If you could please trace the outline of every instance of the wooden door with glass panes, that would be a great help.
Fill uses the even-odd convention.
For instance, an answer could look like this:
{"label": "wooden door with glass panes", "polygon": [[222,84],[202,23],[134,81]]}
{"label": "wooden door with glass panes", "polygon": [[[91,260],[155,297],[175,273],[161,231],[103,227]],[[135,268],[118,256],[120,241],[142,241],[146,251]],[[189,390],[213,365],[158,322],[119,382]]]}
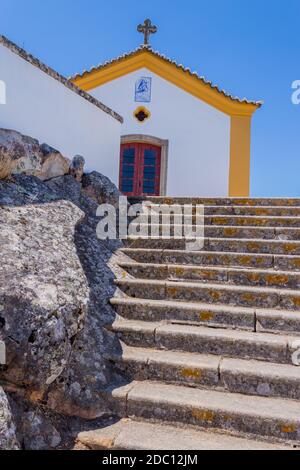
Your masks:
{"label": "wooden door with glass panes", "polygon": [[161,147],[143,143],[129,143],[121,145],[120,170],[119,189],[124,195],[131,196],[160,196],[161,155]]}

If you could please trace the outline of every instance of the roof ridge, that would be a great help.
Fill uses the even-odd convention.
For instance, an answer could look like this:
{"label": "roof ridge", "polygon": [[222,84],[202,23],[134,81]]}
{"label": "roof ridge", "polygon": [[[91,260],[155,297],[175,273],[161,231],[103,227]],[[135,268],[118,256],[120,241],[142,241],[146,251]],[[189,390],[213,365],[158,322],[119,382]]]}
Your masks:
{"label": "roof ridge", "polygon": [[6,48],[34,66],[38,68],[52,78],[56,80],[81,97],[99,108],[103,111],[111,116],[123,124],[123,118],[116,112],[77,86],[67,78],[62,75],[53,69],[42,62],[31,54],[26,51],[11,41],[3,35],[0,34],[0,44],[3,44]]}
{"label": "roof ridge", "polygon": [[253,100],[248,100],[246,97],[242,99],[227,92],[219,87],[211,81],[207,80],[204,76],[199,75],[197,71],[193,71],[189,68],[184,66],[183,64],[179,64],[176,60],[171,59],[165,55],[155,50],[149,45],[142,45],[137,48],[129,52],[120,55],[110,60],[104,62],[92,67],[88,70],[84,70],[82,73],[78,73],[70,77],[69,76],[69,80],[75,81],[83,77],[87,74],[98,71],[121,60],[126,59],[146,50],[153,54],[154,56],[158,57],[175,66],[179,69],[202,82],[226,97],[236,102],[249,104],[259,107],[264,103],[262,100],[255,101]]}

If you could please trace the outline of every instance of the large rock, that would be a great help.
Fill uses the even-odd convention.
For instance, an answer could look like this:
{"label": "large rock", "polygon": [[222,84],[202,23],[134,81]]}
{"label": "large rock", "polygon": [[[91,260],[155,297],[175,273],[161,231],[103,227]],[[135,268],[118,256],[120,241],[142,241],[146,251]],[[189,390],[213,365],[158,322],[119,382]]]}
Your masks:
{"label": "large rock", "polygon": [[81,266],[74,243],[74,233],[76,224],[83,218],[83,213],[75,206],[66,200],[42,205],[28,205],[21,207],[1,207],[0,212],[0,242],[1,248],[0,281],[0,339],[6,341],[6,369],[1,375],[6,381],[23,390],[31,401],[42,400],[49,386],[58,379],[68,365],[72,348],[77,336],[82,328],[87,308],[89,292],[87,281]]}
{"label": "large rock", "polygon": [[70,161],[62,155],[56,150],[44,144],[40,146],[38,140],[31,138],[13,130],[0,129],[0,162],[3,169],[0,173],[0,178],[4,178],[13,174],[24,173],[28,175],[32,175],[37,176],[43,180],[46,180],[69,173]]}
{"label": "large rock", "polygon": [[96,201],[99,205],[105,203],[109,203],[115,206],[119,205],[119,198],[121,195],[120,191],[117,188],[110,180],[110,179],[95,171],[91,173],[84,175],[82,179],[82,187],[85,194]]}
{"label": "large rock", "polygon": [[10,406],[6,395],[0,386],[0,450],[19,450],[19,444],[16,435],[16,431],[11,412]]}
{"label": "large rock", "polygon": [[[0,210],[0,240],[5,254],[2,260],[2,287],[0,299],[1,319],[0,339],[6,339],[8,367],[0,376],[5,381],[10,392],[59,413],[91,419],[96,418],[110,411],[105,392],[106,388],[121,381],[108,358],[120,351],[119,339],[105,327],[115,320],[115,312],[109,302],[115,291],[114,279],[117,266],[115,251],[122,245],[117,240],[99,241],[96,234],[96,228],[99,220],[96,214],[98,203],[83,192],[81,184],[69,175],[44,182],[32,176],[16,175],[13,181],[0,181],[0,204],[8,206]],[[103,176],[95,174],[99,183]]]}
{"label": "large rock", "polygon": [[[115,312],[109,302],[115,291],[114,278],[115,278],[114,269],[118,269],[114,253],[122,244],[118,241],[111,240],[103,241],[98,240],[96,230],[99,220],[96,215],[98,204],[81,190],[81,186],[72,176],[55,179],[47,183],[48,187],[65,199],[70,200],[85,212],[85,218],[76,231],[75,242],[82,267],[88,280],[90,291],[88,310],[84,327],[76,339],[73,347],[68,369],[62,375],[58,383],[54,383],[48,395],[48,405],[59,412],[79,416],[83,418],[94,419],[109,411],[108,405],[102,392],[118,379],[109,360],[110,355],[120,349],[119,339],[105,327],[115,320]],[[106,202],[111,202],[108,195]],[[99,174],[99,181],[103,176]]]}
{"label": "large rock", "polygon": [[41,171],[41,162],[42,154],[38,140],[23,135],[18,132],[12,130],[0,129],[0,156],[10,162],[12,172],[17,173],[21,172],[34,174],[37,171]]}
{"label": "large rock", "polygon": [[70,160],[62,156],[60,152],[52,148],[45,144],[44,143],[41,147],[42,154],[41,163],[41,167],[40,171],[39,171],[34,174],[38,177],[43,180],[47,180],[68,174],[70,167]]}

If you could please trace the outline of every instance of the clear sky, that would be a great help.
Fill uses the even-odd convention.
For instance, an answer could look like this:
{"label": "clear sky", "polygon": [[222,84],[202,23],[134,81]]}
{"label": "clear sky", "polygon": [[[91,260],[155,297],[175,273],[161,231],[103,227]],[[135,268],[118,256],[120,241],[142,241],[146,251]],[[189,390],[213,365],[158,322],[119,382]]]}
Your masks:
{"label": "clear sky", "polygon": [[71,75],[136,48],[142,42],[142,38],[136,31],[136,26],[148,16],[160,29],[151,39],[152,46],[158,51],[196,71],[231,94],[252,99],[262,99],[265,103],[262,109],[256,112],[253,120],[251,190],[253,196],[300,196],[300,106],[293,105],[291,99],[291,85],[294,80],[300,80],[300,37],[299,32],[300,10],[300,0],[183,0],[150,0],[143,2],[139,0],[0,0],[0,32],[66,76]]}

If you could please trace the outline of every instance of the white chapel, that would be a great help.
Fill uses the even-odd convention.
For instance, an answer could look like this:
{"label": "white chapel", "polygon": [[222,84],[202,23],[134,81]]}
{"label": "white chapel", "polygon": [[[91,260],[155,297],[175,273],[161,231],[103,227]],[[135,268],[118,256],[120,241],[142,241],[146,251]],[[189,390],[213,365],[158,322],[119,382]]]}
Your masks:
{"label": "white chapel", "polygon": [[158,30],[149,20],[145,20],[144,24],[138,26],[138,31],[144,33],[144,44],[134,51],[116,58],[87,72],[72,77],[72,81],[79,87],[105,103],[123,116],[124,122],[121,128],[121,152],[115,177],[122,192],[128,195],[213,196],[249,196],[251,121],[253,113],[260,107],[261,103],[235,98],[214,86],[208,81],[152,49],[149,44],[149,36]]}
{"label": "white chapel", "polygon": [[149,43],[150,35],[158,31],[149,19],[137,27],[144,36],[144,44],[135,50],[96,67],[67,79],[0,34],[0,82],[2,89],[0,104],[0,128],[13,129],[56,148],[67,157],[72,158],[76,153],[85,157],[87,171],[95,170],[109,177],[127,196],[249,197],[250,176],[251,119],[254,113],[261,106],[261,102],[241,100],[219,89],[197,74],[152,49]]}

